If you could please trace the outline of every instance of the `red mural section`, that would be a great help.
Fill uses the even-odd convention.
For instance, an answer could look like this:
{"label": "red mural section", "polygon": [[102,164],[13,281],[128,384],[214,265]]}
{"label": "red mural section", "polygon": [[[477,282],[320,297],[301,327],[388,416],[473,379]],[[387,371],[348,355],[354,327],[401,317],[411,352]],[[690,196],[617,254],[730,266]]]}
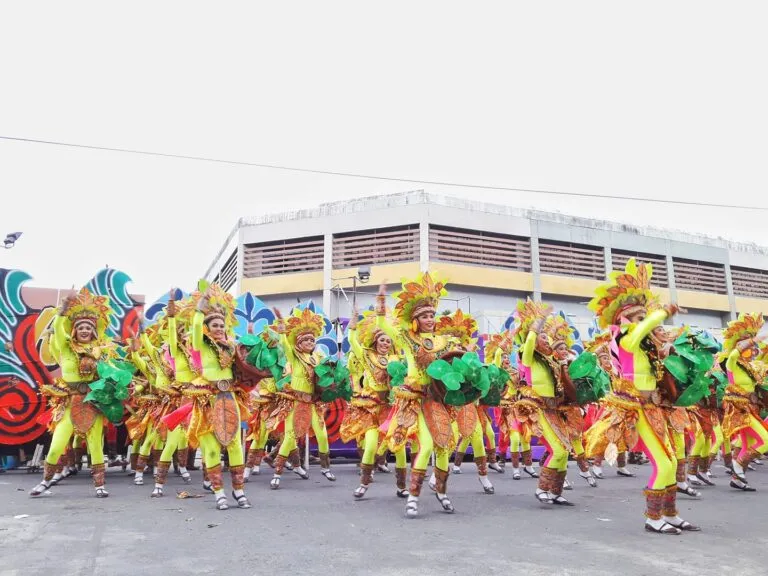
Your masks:
{"label": "red mural section", "polygon": [[[46,400],[40,392],[43,386],[52,382],[58,374],[58,367],[47,348],[46,333],[59,302],[72,291],[29,287],[23,285],[32,277],[21,270],[0,269],[0,445],[21,445],[34,441],[45,432],[49,415]],[[133,330],[138,330],[142,313],[141,302],[121,291],[129,279],[125,274],[109,269],[99,271],[89,285],[90,289],[111,297],[111,304],[116,320],[109,333],[115,340],[122,340]]]}

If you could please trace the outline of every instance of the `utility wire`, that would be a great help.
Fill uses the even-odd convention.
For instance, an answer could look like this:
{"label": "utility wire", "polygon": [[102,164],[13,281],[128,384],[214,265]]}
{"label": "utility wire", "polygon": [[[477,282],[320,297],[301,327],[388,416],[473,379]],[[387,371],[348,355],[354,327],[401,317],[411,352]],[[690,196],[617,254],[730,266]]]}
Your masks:
{"label": "utility wire", "polygon": [[6,136],[0,136],[0,140],[51,145],[73,148],[126,153],[140,155],[199,161],[286,171],[374,180],[449,187],[512,192],[520,192],[560,196],[631,201],[675,205],[731,209],[768,211],[768,207],[735,205],[678,200],[649,198],[634,196],[605,195],[538,189],[532,189],[485,185],[401,178],[294,167],[270,164],[213,158],[209,157],[101,146]]}

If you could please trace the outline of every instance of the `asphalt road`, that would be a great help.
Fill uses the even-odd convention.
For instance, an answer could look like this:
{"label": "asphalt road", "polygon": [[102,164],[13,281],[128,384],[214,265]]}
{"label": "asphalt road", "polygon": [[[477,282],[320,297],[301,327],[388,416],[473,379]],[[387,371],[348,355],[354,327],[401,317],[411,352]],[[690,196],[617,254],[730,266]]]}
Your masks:
{"label": "asphalt road", "polygon": [[463,465],[463,474],[450,478],[449,491],[457,511],[446,515],[425,485],[421,500],[421,517],[412,520],[404,518],[404,501],[394,497],[394,476],[378,474],[364,501],[351,498],[359,477],[353,464],[334,466],[338,481],[330,484],[313,465],[308,482],[286,473],[280,491],[269,491],[270,474],[253,477],[246,490],[255,507],[249,510],[215,511],[212,497],[177,499],[176,489],[201,493],[199,472],[193,473],[195,482],[188,488],[172,473],[163,499],[151,499],[152,481],[140,487],[133,486],[129,475],[110,470],[106,483],[111,495],[107,500],[96,499],[87,473],[69,479],[42,498],[32,499],[26,493],[40,478],[15,471],[0,476],[0,576],[49,574],[121,576],[214,574],[295,574],[396,576],[458,574],[588,575],[592,576],[665,574],[698,576],[712,574],[765,575],[768,571],[768,532],[765,513],[768,508],[768,464],[749,476],[758,492],[748,494],[729,489],[722,466],[715,464],[718,486],[705,489],[702,501],[678,500],[683,517],[702,526],[705,531],[670,537],[644,533],[642,485],[650,472],[649,466],[631,467],[639,476],[620,479],[610,467],[597,489],[589,488],[572,467],[570,476],[576,489],[565,494],[578,505],[572,508],[545,507],[534,500],[535,479],[512,480],[511,475],[490,472],[497,494],[483,495],[472,463]]}

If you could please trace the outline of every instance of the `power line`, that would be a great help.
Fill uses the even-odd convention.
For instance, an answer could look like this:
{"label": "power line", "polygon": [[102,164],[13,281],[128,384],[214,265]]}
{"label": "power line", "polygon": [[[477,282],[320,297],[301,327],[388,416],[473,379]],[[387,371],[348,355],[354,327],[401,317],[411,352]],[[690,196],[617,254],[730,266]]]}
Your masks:
{"label": "power line", "polygon": [[745,210],[755,210],[768,211],[768,207],[709,203],[679,200],[647,198],[634,196],[605,195],[538,189],[532,189],[461,183],[391,177],[295,167],[244,161],[222,159],[200,156],[158,152],[82,144],[17,137],[0,136],[1,140],[51,145],[74,148],[114,152],[224,164],[255,167],[260,168],[305,173],[414,184],[496,191],[517,192],[573,197],[617,200],[688,206]]}

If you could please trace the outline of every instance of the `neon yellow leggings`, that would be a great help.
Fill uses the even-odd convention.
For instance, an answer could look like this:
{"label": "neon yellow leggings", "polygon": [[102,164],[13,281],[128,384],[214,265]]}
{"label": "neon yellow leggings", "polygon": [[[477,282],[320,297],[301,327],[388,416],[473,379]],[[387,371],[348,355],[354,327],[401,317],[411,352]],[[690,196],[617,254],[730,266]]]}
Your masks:
{"label": "neon yellow leggings", "polygon": [[731,440],[730,438],[724,436],[723,439],[722,447],[722,451],[724,455],[732,453],[732,449]]}
{"label": "neon yellow leggings", "polygon": [[269,435],[266,426],[266,422],[263,418],[260,423],[260,426],[257,435],[256,433],[252,434],[252,443],[250,447],[250,451],[251,450],[265,449],[268,439]]}
{"label": "neon yellow leggings", "polygon": [[686,457],[685,432],[678,432],[668,429],[668,432],[672,438],[675,450],[675,455],[677,460],[684,460]]}
{"label": "neon yellow leggings", "polygon": [[[379,442],[380,432],[378,428],[371,428],[365,433],[361,444],[358,440],[358,445],[363,451],[362,464],[370,465],[374,464],[377,455],[381,456],[386,452],[387,448],[386,442]],[[405,468],[407,463],[405,449],[404,445],[401,449],[395,452],[396,468]]]}
{"label": "neon yellow leggings", "polygon": [[768,432],[765,428],[762,422],[750,414],[750,426],[740,431],[739,436],[741,443],[741,449],[738,458],[743,461],[747,457],[749,450],[754,450],[761,454],[765,454],[768,450]]}
{"label": "neon yellow leggings", "polygon": [[710,456],[715,456],[718,452],[724,441],[724,436],[721,424],[717,424],[713,429],[715,437],[715,443],[711,444],[710,453],[709,451]]}
{"label": "neon yellow leggings", "polygon": [[516,430],[511,431],[509,436],[510,450],[511,453],[519,453],[521,450],[525,452],[531,450],[531,446],[530,441],[526,441],[520,432]]}
{"label": "neon yellow leggings", "polygon": [[[221,456],[222,446],[216,438],[213,433],[207,433],[199,438],[199,443],[203,458],[206,468],[211,469],[221,464]],[[244,458],[243,449],[241,441],[241,433],[238,432],[235,437],[226,448],[228,454],[230,467],[244,465]]]}
{"label": "neon yellow leggings", "polygon": [[647,485],[651,489],[659,490],[670,486],[676,483],[677,458],[674,456],[675,452],[667,438],[663,444],[655,434],[643,410],[639,409],[636,427],[645,454],[650,460],[652,467],[652,472]]}
{"label": "neon yellow leggings", "polygon": [[[74,428],[71,417],[71,410],[68,405],[62,418],[56,425],[46,460],[49,465],[56,465],[60,457],[66,450],[69,445],[74,433]],[[92,465],[103,464],[104,460],[103,449],[103,417],[97,416],[86,436],[87,449],[90,456]]]}
{"label": "neon yellow leggings", "polygon": [[711,447],[711,440],[708,435],[699,430],[695,437],[694,445],[691,450],[691,456],[706,458],[709,456]]}
{"label": "neon yellow leggings", "polygon": [[[169,430],[167,434],[165,444],[160,459],[161,462],[171,462],[174,453],[178,450],[184,449],[188,447],[186,432],[181,426],[177,426],[174,430]],[[180,466],[186,467],[186,462],[179,462]]]}
{"label": "neon yellow leggings", "polygon": [[544,465],[546,467],[562,472],[567,470],[568,457],[569,453],[556,434],[549,423],[543,411],[539,410],[539,422],[542,433],[541,439],[546,448],[549,455]]}
{"label": "neon yellow leggings", "polygon": [[[472,436],[462,438],[458,446],[458,452],[466,452],[467,448],[471,443],[474,456],[482,457],[486,455],[486,450],[484,440],[488,438],[488,449],[495,452],[496,446],[493,430],[489,421],[486,421],[485,430],[482,426],[479,419]],[[455,434],[458,434],[458,429],[456,426]]]}
{"label": "neon yellow leggings", "polygon": [[[324,421],[319,415],[315,405],[311,405],[311,426],[316,438],[319,453],[324,454],[329,452],[329,445],[326,426]],[[285,421],[285,435],[279,451],[280,456],[286,457],[298,446],[294,431],[294,418],[295,410],[292,410]]]}
{"label": "neon yellow leggings", "polygon": [[164,446],[162,439],[153,424],[149,424],[143,442],[140,447],[139,452],[140,456],[148,457],[153,449],[156,450],[162,450]]}
{"label": "neon yellow leggings", "polygon": [[[434,449],[434,444],[425,419],[423,413],[419,411],[417,420],[418,430],[417,442],[411,442],[411,462],[412,468],[419,470],[426,470],[432,453]],[[443,449],[438,449],[436,453],[437,461],[436,463],[437,467],[444,471],[448,471],[449,453],[447,448]],[[397,425],[397,419],[393,418],[391,422],[388,437],[391,437]]]}
{"label": "neon yellow leggings", "polygon": [[[396,468],[407,468],[407,455],[405,447],[404,445],[402,448],[394,453],[396,461]],[[379,444],[376,454],[379,456],[384,455],[388,450],[388,443],[383,439]],[[414,439],[411,443],[411,450],[414,457],[418,450],[418,442]]]}
{"label": "neon yellow leggings", "polygon": [[583,440],[581,436],[579,438],[572,440],[572,447],[574,455],[578,457],[584,454],[585,450],[583,444]]}

